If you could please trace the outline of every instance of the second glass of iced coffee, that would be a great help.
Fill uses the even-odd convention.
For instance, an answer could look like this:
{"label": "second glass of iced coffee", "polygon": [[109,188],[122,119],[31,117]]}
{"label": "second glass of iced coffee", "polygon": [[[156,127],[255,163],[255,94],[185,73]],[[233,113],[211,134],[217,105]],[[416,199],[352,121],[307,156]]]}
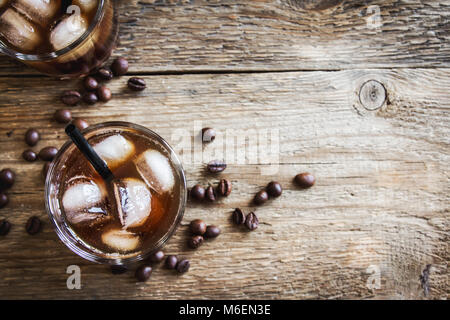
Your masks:
{"label": "second glass of iced coffee", "polygon": [[94,69],[101,66],[109,57],[117,41],[118,31],[117,9],[114,0],[0,0],[0,52],[10,56],[46,74],[62,78],[80,77],[88,74]]}

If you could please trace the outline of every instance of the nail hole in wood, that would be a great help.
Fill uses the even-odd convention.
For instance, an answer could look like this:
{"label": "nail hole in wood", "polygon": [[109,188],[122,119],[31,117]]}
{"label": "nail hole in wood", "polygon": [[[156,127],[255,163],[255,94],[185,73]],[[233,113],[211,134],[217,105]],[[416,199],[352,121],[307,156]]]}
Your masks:
{"label": "nail hole in wood", "polygon": [[373,111],[382,107],[386,100],[386,90],[382,83],[375,80],[369,80],[362,85],[359,94],[359,98],[361,103],[365,109]]}

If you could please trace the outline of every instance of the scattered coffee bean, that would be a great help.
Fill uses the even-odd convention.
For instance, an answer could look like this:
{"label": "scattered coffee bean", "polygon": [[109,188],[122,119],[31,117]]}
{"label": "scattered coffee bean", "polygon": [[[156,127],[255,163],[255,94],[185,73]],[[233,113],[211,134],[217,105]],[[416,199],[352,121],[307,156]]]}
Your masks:
{"label": "scattered coffee bean", "polygon": [[212,202],[216,201],[217,196],[216,195],[216,191],[214,187],[210,186],[209,186],[206,188],[205,197],[208,201]]}
{"label": "scattered coffee bean", "polygon": [[25,142],[30,146],[35,146],[38,142],[40,138],[40,136],[39,132],[35,129],[31,128],[32,129],[28,129],[25,135]]}
{"label": "scattered coffee bean", "polygon": [[164,252],[160,250],[158,250],[150,255],[149,260],[152,262],[157,263],[161,262],[164,258]]}
{"label": "scattered coffee bean", "polygon": [[111,69],[114,75],[116,76],[120,76],[125,74],[128,70],[129,65],[127,60],[125,58],[121,57],[119,57],[114,60],[111,66]]}
{"label": "scattered coffee bean", "polygon": [[268,201],[268,197],[269,199],[268,194],[265,190],[261,190],[255,195],[254,200],[253,200],[256,205],[261,205]]}
{"label": "scattered coffee bean", "polygon": [[1,220],[0,223],[0,236],[4,236],[8,234],[10,230],[11,226],[11,224],[6,220]]}
{"label": "scattered coffee bean", "polygon": [[206,231],[204,235],[205,238],[216,238],[221,232],[220,228],[216,226],[212,225],[208,226],[207,225]]}
{"label": "scattered coffee bean", "polygon": [[165,267],[168,269],[175,269],[178,261],[177,257],[174,255],[168,255],[165,262]]}
{"label": "scattered coffee bean", "polygon": [[43,167],[43,170],[42,171],[44,179],[46,178],[51,162],[46,162]]}
{"label": "scattered coffee bean", "polygon": [[0,171],[0,190],[11,188],[15,181],[15,174],[11,169],[7,168]]}
{"label": "scattered coffee bean", "polygon": [[251,212],[246,216],[245,223],[246,227],[250,230],[252,231],[258,228],[259,222],[259,221],[256,215],[252,212]]}
{"label": "scattered coffee bean", "polygon": [[315,178],[312,174],[305,172],[306,173],[301,173],[295,176],[295,180],[296,184],[302,188],[307,188],[312,187],[315,183]]}
{"label": "scattered coffee bean", "polygon": [[80,131],[88,127],[90,125],[84,120],[79,118],[75,118],[72,123],[77,127]]}
{"label": "scattered coffee bean", "polygon": [[111,269],[112,274],[117,275],[122,274],[128,271],[128,268],[122,265],[113,265],[112,264]]}
{"label": "scattered coffee bean", "polygon": [[110,68],[106,67],[103,67],[99,69],[96,75],[99,79],[107,81],[111,80],[113,78],[113,74]]}
{"label": "scattered coffee bean", "polygon": [[197,249],[199,247],[203,244],[204,238],[200,235],[195,235],[197,236],[192,236],[188,241],[188,246],[193,249]]}
{"label": "scattered coffee bean", "polygon": [[52,161],[56,155],[58,151],[58,149],[54,147],[51,146],[41,149],[38,155],[41,160],[48,161]]}
{"label": "scattered coffee bean", "polygon": [[108,88],[104,86],[100,86],[97,91],[97,95],[100,101],[104,102],[108,102],[111,99],[112,95],[111,90]]}
{"label": "scattered coffee bean", "polygon": [[245,220],[245,216],[243,212],[240,208],[236,208],[233,212],[232,217],[232,221],[233,219],[234,224],[239,225],[244,224]]}
{"label": "scattered coffee bean", "polygon": [[214,141],[215,137],[216,137],[216,133],[214,129],[212,128],[203,128],[202,131],[202,141],[207,143],[210,142]]}
{"label": "scattered coffee bean", "polygon": [[54,118],[58,123],[62,123],[64,124],[70,122],[72,119],[72,115],[70,110],[66,109],[58,109],[54,114]]}
{"label": "scattered coffee bean", "polygon": [[99,86],[98,82],[97,81],[94,77],[90,76],[89,76],[84,79],[83,84],[86,90],[91,91],[92,91],[96,90]]}
{"label": "scattered coffee bean", "polygon": [[218,185],[218,188],[217,188],[219,196],[227,196],[231,193],[232,189],[232,185],[230,181],[226,179],[221,179]]}
{"label": "scattered coffee bean", "polygon": [[34,162],[37,158],[37,156],[35,152],[30,149],[26,149],[22,154],[23,159],[29,162]]}
{"label": "scattered coffee bean", "polygon": [[4,207],[8,204],[9,200],[8,196],[7,195],[7,194],[0,192],[0,209]]}
{"label": "scattered coffee bean", "polygon": [[146,83],[144,79],[136,77],[133,77],[128,80],[128,86],[131,90],[136,91],[141,91],[145,89],[146,87]]}
{"label": "scattered coffee bean", "polygon": [[176,269],[178,273],[184,273],[188,271],[190,267],[190,263],[189,260],[185,259],[184,259],[180,261],[179,261],[176,266]]}
{"label": "scattered coffee bean", "polygon": [[212,173],[217,173],[221,172],[225,170],[227,166],[226,163],[220,160],[213,160],[209,162],[207,166],[208,171]]}
{"label": "scattered coffee bean", "polygon": [[191,192],[190,194],[193,199],[200,201],[204,200],[205,196],[205,188],[202,186],[197,184],[193,188],[192,186]]}
{"label": "scattered coffee bean", "polygon": [[65,104],[70,106],[74,106],[78,104],[79,103],[81,99],[81,94],[77,91],[72,90],[68,91],[65,91],[61,97],[61,101]]}
{"label": "scattered coffee bean", "polygon": [[98,98],[96,94],[97,93],[91,92],[86,92],[83,96],[83,101],[87,104],[92,105],[98,102]]}
{"label": "scattered coffee bean", "polygon": [[266,190],[270,197],[279,197],[282,193],[282,189],[281,184],[275,181],[272,181],[267,185]]}
{"label": "scattered coffee bean", "polygon": [[41,221],[38,217],[34,216],[29,218],[26,224],[26,230],[30,235],[34,235],[38,233],[41,229]]}
{"label": "scattered coffee bean", "polygon": [[135,276],[138,281],[143,282],[147,281],[149,278],[152,272],[152,267],[148,265],[142,265],[136,269]]}
{"label": "scattered coffee bean", "polygon": [[205,222],[203,220],[199,219],[194,219],[196,220],[191,221],[190,226],[190,230],[193,234],[198,235],[202,235],[206,232],[207,226]]}

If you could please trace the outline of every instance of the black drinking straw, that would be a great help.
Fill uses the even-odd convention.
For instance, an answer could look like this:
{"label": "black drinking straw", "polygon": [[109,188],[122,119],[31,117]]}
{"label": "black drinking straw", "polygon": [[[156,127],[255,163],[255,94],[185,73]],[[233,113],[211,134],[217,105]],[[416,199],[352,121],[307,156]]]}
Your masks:
{"label": "black drinking straw", "polygon": [[103,161],[84,137],[79,130],[75,125],[71,123],[71,124],[67,125],[65,129],[66,134],[68,135],[81,152],[89,161],[104,180],[108,182],[114,178],[113,174],[107,165],[105,161]]}

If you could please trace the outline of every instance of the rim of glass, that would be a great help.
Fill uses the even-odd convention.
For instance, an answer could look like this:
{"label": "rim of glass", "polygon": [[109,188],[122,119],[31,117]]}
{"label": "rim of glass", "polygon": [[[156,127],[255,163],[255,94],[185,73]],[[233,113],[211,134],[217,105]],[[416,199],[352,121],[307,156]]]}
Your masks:
{"label": "rim of glass", "polygon": [[124,257],[116,256],[106,256],[97,254],[75,239],[70,239],[62,229],[66,229],[66,226],[57,222],[52,211],[53,207],[51,203],[51,197],[50,188],[52,181],[52,177],[59,161],[68,148],[72,146],[73,142],[69,140],[64,143],[51,163],[46,177],[45,186],[45,207],[54,228],[59,238],[71,251],[85,259],[96,263],[114,265],[125,265],[134,263],[146,259],[150,254],[163,246],[175,232],[182,220],[187,202],[187,186],[185,174],[180,160],[175,152],[172,148],[163,138],[153,131],[143,126],[134,123],[119,121],[112,121],[97,124],[90,126],[81,132],[85,135],[101,129],[106,129],[109,127],[116,129],[124,128],[125,129],[134,129],[144,133],[146,135],[156,139],[166,150],[170,155],[170,161],[174,166],[180,178],[180,200],[175,219],[166,233],[151,247],[146,248],[137,254],[132,256],[126,255]]}
{"label": "rim of glass", "polygon": [[95,15],[93,19],[87,30],[75,41],[66,47],[62,49],[48,53],[40,54],[29,54],[21,53],[9,47],[4,43],[0,40],[0,52],[2,52],[17,59],[25,61],[41,61],[50,60],[56,58],[65,54],[74,49],[85,41],[92,32],[97,25],[101,19],[104,13],[105,0],[99,0],[99,4]]}

